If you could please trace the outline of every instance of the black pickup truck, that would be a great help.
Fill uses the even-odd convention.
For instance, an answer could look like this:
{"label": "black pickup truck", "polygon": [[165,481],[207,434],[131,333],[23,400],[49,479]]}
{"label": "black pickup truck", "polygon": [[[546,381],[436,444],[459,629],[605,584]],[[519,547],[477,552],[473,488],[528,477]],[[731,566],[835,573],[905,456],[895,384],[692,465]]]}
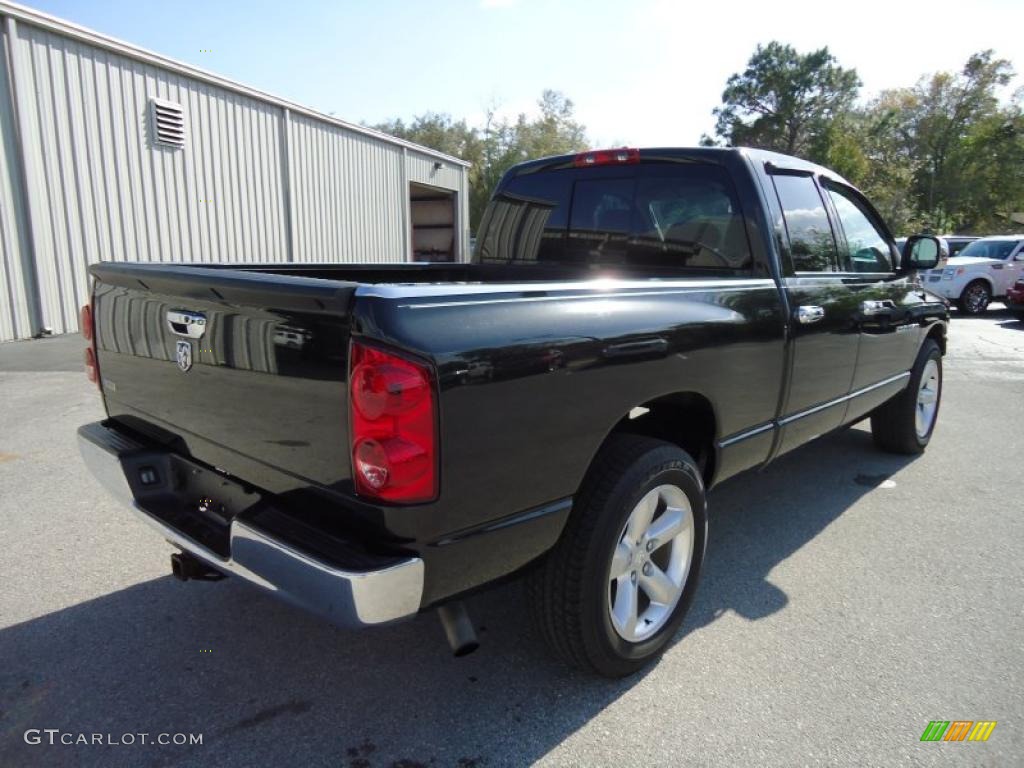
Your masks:
{"label": "black pickup truck", "polygon": [[378,265],[273,264],[183,265],[103,262],[92,266],[93,302],[83,309],[87,372],[100,387],[109,418],[78,430],[83,457],[98,478],[177,548],[171,567],[180,578],[213,579],[232,573],[343,626],[381,625],[435,607],[457,653],[476,643],[460,596],[510,575],[524,573],[537,624],[554,651],[571,663],[611,677],[631,673],[658,654],[676,632],[694,595],[708,540],[705,489],[744,470],[762,466],[804,442],[869,416],[878,447],[909,454],[924,450],[936,425],[948,306],[914,282],[914,270],[933,268],[940,248],[935,237],[912,236],[900,254],[880,216],[859,192],[829,170],[786,156],[751,149],[600,150],[520,164],[503,177],[482,220],[473,263]]}

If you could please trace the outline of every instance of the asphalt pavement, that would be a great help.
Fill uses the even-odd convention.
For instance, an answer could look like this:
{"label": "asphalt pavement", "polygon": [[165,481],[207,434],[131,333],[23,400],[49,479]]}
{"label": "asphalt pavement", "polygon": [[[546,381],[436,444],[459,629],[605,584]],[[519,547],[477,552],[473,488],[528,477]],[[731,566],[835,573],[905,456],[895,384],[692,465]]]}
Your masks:
{"label": "asphalt pavement", "polygon": [[[697,599],[677,639],[659,663],[640,676],[614,683],[574,673],[550,658],[527,620],[525,595],[514,582],[468,601],[483,644],[477,654],[451,659],[435,616],[362,633],[342,631],[232,580],[181,584],[169,575],[169,545],[110,498],[87,473],[75,449],[75,428],[103,416],[97,393],[81,373],[81,340],[69,336],[0,346],[0,765],[329,766],[342,768],[518,766],[1023,765],[1024,749],[1024,324],[995,309],[981,319],[953,318],[944,392],[935,438],[924,456],[914,459],[877,453],[864,425],[824,438],[781,459],[767,471],[742,475],[714,490],[707,566]],[[987,743],[924,743],[919,740],[930,720],[989,720],[998,722]],[[141,744],[141,734],[202,734],[202,744]],[[121,744],[60,744],[83,733]]]}

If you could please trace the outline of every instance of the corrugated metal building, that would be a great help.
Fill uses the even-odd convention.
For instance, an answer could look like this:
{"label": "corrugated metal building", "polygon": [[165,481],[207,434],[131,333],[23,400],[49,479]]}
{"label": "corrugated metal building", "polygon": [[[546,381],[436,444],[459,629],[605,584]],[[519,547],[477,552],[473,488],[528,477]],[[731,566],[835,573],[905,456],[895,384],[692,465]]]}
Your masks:
{"label": "corrugated metal building", "polygon": [[462,260],[468,253],[468,165],[458,159],[333,118],[18,5],[0,1],[3,46],[0,73],[0,340],[32,337],[47,328],[56,333],[77,331],[78,308],[88,299],[87,265],[100,260],[295,262],[396,262],[410,260]]}

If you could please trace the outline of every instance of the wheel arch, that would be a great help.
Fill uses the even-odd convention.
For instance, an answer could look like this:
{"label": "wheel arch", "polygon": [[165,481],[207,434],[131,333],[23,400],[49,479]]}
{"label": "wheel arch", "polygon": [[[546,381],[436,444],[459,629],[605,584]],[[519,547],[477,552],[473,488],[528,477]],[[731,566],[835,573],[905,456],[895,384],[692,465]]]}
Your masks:
{"label": "wheel arch", "polygon": [[921,342],[922,346],[929,339],[935,340],[940,349],[942,355],[945,356],[947,349],[947,329],[945,323],[941,322],[934,322],[927,330]]}
{"label": "wheel arch", "polygon": [[597,451],[613,436],[619,434],[635,434],[651,437],[675,444],[687,452],[699,466],[705,487],[710,487],[718,464],[716,441],[718,420],[714,406],[709,398],[697,391],[681,391],[657,397],[633,407],[615,424],[605,437]]}
{"label": "wheel arch", "polygon": [[989,275],[985,274],[970,275],[964,283],[959,295],[961,297],[970,285],[979,281],[986,284],[992,296],[995,296],[995,284]]}

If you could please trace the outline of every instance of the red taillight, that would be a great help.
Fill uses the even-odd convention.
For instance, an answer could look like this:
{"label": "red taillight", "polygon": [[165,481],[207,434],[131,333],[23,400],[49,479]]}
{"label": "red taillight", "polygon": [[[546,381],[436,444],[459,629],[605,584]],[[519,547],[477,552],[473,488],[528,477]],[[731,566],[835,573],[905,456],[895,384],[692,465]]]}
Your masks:
{"label": "red taillight", "polygon": [[353,472],[357,494],[382,500],[408,503],[428,501],[437,496],[437,445],[433,375],[427,366],[354,341],[351,345],[349,382]]}
{"label": "red taillight", "polygon": [[98,368],[95,354],[92,347],[86,348],[84,357],[86,374],[89,381],[94,383],[98,383]]}
{"label": "red taillight", "polygon": [[620,164],[634,164],[640,162],[640,150],[635,148],[621,148],[617,149],[597,150],[577,154],[574,159],[574,166],[579,167]]}
{"label": "red taillight", "polygon": [[80,317],[80,331],[84,339],[89,342],[89,346],[85,351],[85,369],[88,380],[93,383],[99,385],[99,380],[98,365],[95,350],[96,345],[95,338],[93,318],[91,306],[87,304],[81,308]]}
{"label": "red taillight", "polygon": [[91,342],[93,337],[93,324],[91,306],[87,304],[81,308],[80,317],[80,332],[84,339]]}

